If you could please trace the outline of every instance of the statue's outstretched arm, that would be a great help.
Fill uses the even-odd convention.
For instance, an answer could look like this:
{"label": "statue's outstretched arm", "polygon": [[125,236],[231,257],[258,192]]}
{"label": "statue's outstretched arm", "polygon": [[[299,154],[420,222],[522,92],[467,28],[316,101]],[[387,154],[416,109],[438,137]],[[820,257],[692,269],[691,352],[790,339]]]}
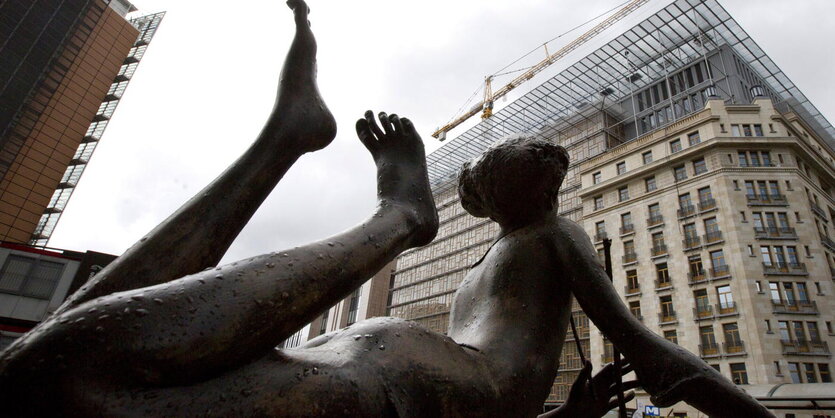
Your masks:
{"label": "statue's outstretched arm", "polygon": [[680,401],[684,401],[712,417],[774,417],[771,413],[754,399],[693,354],[653,333],[634,317],[622,302],[599,261],[593,246],[585,232],[578,225],[571,223],[571,245],[561,245],[564,250],[560,255],[564,264],[571,267],[570,277],[572,292],[589,318],[613,343],[633,366],[644,388],[653,395],[654,404],[668,406]]}
{"label": "statue's outstretched arm", "polygon": [[295,11],[296,33],[281,74],[275,108],[258,138],[248,150],[215,180],[192,198],[174,213],[76,292],[59,310],[59,313],[88,300],[115,292],[155,285],[188,275],[216,265],[239,233],[285,173],[302,154],[323,148],[331,142],[336,132],[335,121],[318,92],[316,81],[316,43],[307,20],[308,7],[302,0],[292,0],[287,3]]}

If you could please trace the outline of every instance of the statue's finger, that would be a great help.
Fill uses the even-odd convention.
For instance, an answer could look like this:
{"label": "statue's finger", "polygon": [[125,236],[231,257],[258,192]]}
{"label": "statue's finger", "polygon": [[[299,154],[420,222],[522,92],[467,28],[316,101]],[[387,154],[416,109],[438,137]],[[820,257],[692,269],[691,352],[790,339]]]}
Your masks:
{"label": "statue's finger", "polygon": [[401,121],[397,114],[391,114],[389,117],[389,121],[390,121],[393,127],[394,132],[397,134],[403,134],[403,126]]}

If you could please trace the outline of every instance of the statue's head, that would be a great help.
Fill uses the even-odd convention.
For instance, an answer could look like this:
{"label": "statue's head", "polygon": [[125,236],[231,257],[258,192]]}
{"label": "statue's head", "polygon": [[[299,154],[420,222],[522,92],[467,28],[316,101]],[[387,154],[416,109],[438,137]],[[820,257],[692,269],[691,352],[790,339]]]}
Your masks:
{"label": "statue's head", "polygon": [[568,154],[562,146],[524,134],[516,134],[508,137],[487,149],[482,155],[471,161],[464,164],[460,172],[458,189],[462,205],[471,215],[478,217],[488,217],[503,225],[521,225],[546,213],[550,213],[556,208],[559,189],[567,171],[569,160]]}

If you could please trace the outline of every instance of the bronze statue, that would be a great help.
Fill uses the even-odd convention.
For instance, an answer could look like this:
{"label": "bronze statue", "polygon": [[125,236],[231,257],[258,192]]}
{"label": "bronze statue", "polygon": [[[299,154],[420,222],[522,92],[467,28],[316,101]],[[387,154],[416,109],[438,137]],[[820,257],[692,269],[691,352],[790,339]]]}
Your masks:
{"label": "bronze statue", "polygon": [[[569,161],[562,147],[525,137],[513,138],[491,149],[462,171],[459,189],[464,207],[475,216],[489,216],[502,226],[501,236],[469,273],[455,296],[448,337],[428,331],[407,320],[376,318],[315,339],[298,349],[277,350],[278,344],[348,294],[404,250],[431,242],[439,223],[427,177],[423,145],[410,120],[380,113],[378,125],[370,111],[356,123],[357,133],[378,167],[378,206],[373,216],[356,228],[317,243],[213,268],[249,218],[299,156],[326,147],[335,136],[336,123],[319,95],[315,81],[315,41],[309,27],[307,5],[301,0],[290,0],[298,28],[282,73],[275,109],[255,144],[218,178],[71,297],[56,313],[0,354],[0,397],[4,409],[15,416],[89,415],[220,416],[534,416],[540,410],[555,377],[570,312],[570,297],[573,293],[588,315],[625,355],[643,385],[662,406],[683,400],[714,416],[771,416],[765,409],[699,359],[647,330],[623,306],[599,263],[591,243],[580,227],[555,215],[557,193]],[[598,417],[613,407],[615,368],[606,366],[590,383],[588,363],[571,391],[570,401],[547,416]],[[638,386],[633,380],[622,385],[625,390]]]}

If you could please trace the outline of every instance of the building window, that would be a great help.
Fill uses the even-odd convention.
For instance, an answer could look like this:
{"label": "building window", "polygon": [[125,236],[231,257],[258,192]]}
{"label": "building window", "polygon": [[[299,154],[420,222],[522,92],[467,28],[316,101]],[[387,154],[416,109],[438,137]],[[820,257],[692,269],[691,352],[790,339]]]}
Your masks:
{"label": "building window", "polygon": [[741,340],[737,323],[728,323],[723,325],[723,332],[725,340],[725,349],[727,353],[739,353],[744,351],[744,346],[742,340]]}
{"label": "building window", "polygon": [[661,255],[668,253],[665,245],[663,232],[658,232],[653,234],[652,235],[652,252],[653,256]]}
{"label": "building window", "polygon": [[621,234],[626,234],[634,231],[634,225],[632,221],[631,212],[628,212],[621,215]]}
{"label": "building window", "polygon": [[677,338],[677,334],[676,330],[666,330],[668,331],[664,331],[664,338],[671,342],[675,344],[678,344]]}
{"label": "building window", "polygon": [[655,177],[653,176],[645,179],[646,192],[650,192],[655,190],[657,189]]}
{"label": "building window", "polygon": [[822,383],[832,383],[832,379],[829,367],[829,365],[824,363],[819,363],[818,365],[820,377],[822,379],[820,379]]}
{"label": "building window", "polygon": [[720,313],[724,314],[731,313],[736,311],[736,309],[731,289],[729,285],[724,285],[716,288],[719,305],[718,305]]}
{"label": "building window", "polygon": [[815,369],[815,364],[813,363],[803,363],[806,381],[806,383],[817,383],[817,377]]}
{"label": "building window", "polygon": [[660,209],[660,205],[657,203],[650,205],[648,207],[649,216],[648,221],[648,226],[653,226],[658,224],[662,222],[663,220]]}
{"label": "building window", "polygon": [[716,343],[715,337],[712,324],[707,326],[703,326],[699,328],[700,334],[701,351],[702,355],[713,355],[718,354],[718,347]]}
{"label": "building window", "polygon": [[602,196],[598,196],[594,198],[594,210],[599,210],[604,208],[603,199],[603,197]]}
{"label": "building window", "polygon": [[660,319],[659,317],[660,322],[670,322],[675,320],[676,315],[673,307],[672,296],[664,296],[659,298],[660,306],[661,306]]}
{"label": "building window", "polygon": [[707,292],[705,289],[702,289],[694,291],[694,298],[696,309],[696,314],[697,318],[701,318],[708,317],[712,316],[712,311],[709,300]]}
{"label": "building window", "polygon": [[676,153],[682,150],[682,147],[680,139],[675,139],[669,143],[671,153]]}
{"label": "building window", "polygon": [[348,316],[347,321],[347,325],[351,325],[356,322],[357,318],[357,314],[359,309],[359,304],[361,287],[353,292],[350,298]]}
{"label": "building window", "polygon": [[0,272],[0,292],[9,293],[32,298],[50,300],[63,273],[64,264],[14,254],[10,254],[7,258],[5,264]]}
{"label": "building window", "polygon": [[689,134],[688,135],[688,141],[690,146],[693,146],[699,143],[700,143],[700,136],[698,130],[697,132],[693,132]]}
{"label": "building window", "polygon": [[799,363],[792,362],[788,362],[788,367],[789,373],[792,383],[802,383],[802,379],[801,379]]}
{"label": "building window", "polygon": [[732,124],[731,127],[732,132],[732,136],[736,137],[740,137],[741,135],[741,130],[740,125],[736,124]]}
{"label": "building window", "polygon": [[634,241],[629,241],[623,242],[624,248],[624,254],[623,259],[624,263],[628,263],[636,261],[637,257],[634,246]]}
{"label": "building window", "polygon": [[593,184],[597,184],[601,182],[602,180],[602,176],[601,172],[597,172],[593,173]]}
{"label": "building window", "polygon": [[687,175],[685,166],[681,165],[674,168],[674,177],[676,181],[681,181],[687,179]]}
{"label": "building window", "polygon": [[326,309],[328,310],[325,310],[322,316],[322,318],[320,326],[319,335],[326,333],[327,329],[327,321],[328,323],[330,309]]}
{"label": "building window", "polygon": [[601,241],[606,238],[607,238],[605,225],[605,221],[600,221],[595,224],[595,241]]}
{"label": "building window", "polygon": [[616,166],[617,174],[620,175],[624,174],[626,171],[626,163],[622,161],[622,162],[617,163]]}
{"label": "building window", "polygon": [[729,274],[729,269],[725,261],[724,254],[723,250],[718,250],[710,253],[712,268],[712,273],[714,277],[718,277],[725,276]]}
{"label": "building window", "polygon": [[633,293],[637,292],[640,288],[637,272],[637,270],[628,270],[626,273],[626,281],[627,293]]}
{"label": "building window", "polygon": [[650,163],[654,160],[653,159],[652,151],[647,151],[642,154],[642,158],[644,166],[645,165]]}
{"label": "building window", "polygon": [[702,158],[700,159],[694,160],[693,163],[694,175],[699,175],[704,173],[708,171],[707,168],[705,160]]}
{"label": "building window", "polygon": [[670,284],[670,278],[667,263],[661,263],[656,265],[657,281],[657,287],[660,288],[668,287]]}
{"label": "building window", "polygon": [[628,186],[621,187],[623,188],[618,189],[618,192],[619,202],[623,202],[629,199]]}
{"label": "building window", "polygon": [[730,365],[732,381],[736,384],[748,384],[748,378],[745,363],[731,363]]}
{"label": "building window", "polygon": [[629,309],[632,314],[638,319],[642,319],[640,303],[640,301],[633,301],[629,303]]}

